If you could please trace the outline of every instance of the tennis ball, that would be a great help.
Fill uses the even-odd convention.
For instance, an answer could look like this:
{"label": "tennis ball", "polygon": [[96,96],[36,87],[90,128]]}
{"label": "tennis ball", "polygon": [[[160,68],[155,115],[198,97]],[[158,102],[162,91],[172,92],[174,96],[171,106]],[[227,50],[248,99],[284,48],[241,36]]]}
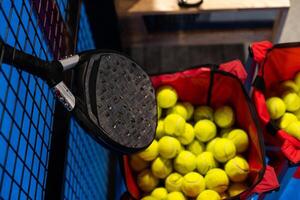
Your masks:
{"label": "tennis ball", "polygon": [[167,190],[163,187],[159,187],[159,188],[154,189],[151,194],[151,196],[156,198],[158,200],[164,200],[166,199],[168,194]]}
{"label": "tennis ball", "polygon": [[155,159],[157,157],[158,153],[158,142],[156,140],[152,140],[154,141],[143,151],[139,153],[138,154],[139,157],[146,161],[150,161]]}
{"label": "tennis ball", "polygon": [[291,92],[287,92],[283,94],[282,99],[284,101],[286,108],[286,110],[292,112],[298,110],[300,107],[300,97],[296,94],[298,93]]}
{"label": "tennis ball", "polygon": [[164,137],[164,121],[162,120],[158,120],[157,126],[156,129],[156,139],[160,139],[163,135]]}
{"label": "tennis ball", "polygon": [[214,116],[215,123],[221,128],[228,128],[232,126],[234,124],[235,120],[235,116],[234,112],[232,108],[228,106],[222,106],[215,111]]}
{"label": "tennis ball", "polygon": [[178,153],[179,153],[181,149],[181,145],[179,141],[176,139],[172,137],[168,136],[163,136],[158,142],[158,151],[162,158],[170,159],[176,157]]}
{"label": "tennis ball", "polygon": [[197,107],[194,111],[194,121],[196,122],[200,120],[207,119],[211,121],[213,121],[214,120],[213,115],[213,109],[211,107],[207,106],[201,106]]}
{"label": "tennis ball", "polygon": [[146,196],[141,199],[142,200],[158,200],[158,199],[152,196]]}
{"label": "tennis ball", "polygon": [[194,111],[194,108],[192,104],[188,102],[183,102],[183,104],[185,107],[187,111],[187,119],[185,120],[190,120],[193,115]]}
{"label": "tennis ball", "polygon": [[183,134],[185,130],[185,127],[186,123],[183,117],[177,114],[169,114],[164,120],[164,129],[165,133],[169,135],[173,135],[178,136]]}
{"label": "tennis ball", "polygon": [[156,97],[158,106],[162,108],[169,108],[175,105],[177,101],[178,97],[176,90],[170,86],[162,86],[157,90]]}
{"label": "tennis ball", "polygon": [[287,133],[291,135],[300,140],[300,121],[295,121],[297,122],[293,122],[289,124],[285,130]]}
{"label": "tennis ball", "polygon": [[282,82],[280,85],[280,93],[282,93],[286,91],[295,92],[296,94],[299,90],[299,88],[295,82],[291,80],[289,80]]}
{"label": "tennis ball", "polygon": [[172,172],[172,164],[171,160],[166,159],[164,158],[158,157],[152,162],[151,166],[152,174],[158,178],[164,179],[165,178]]}
{"label": "tennis ball", "polygon": [[285,113],[286,109],[285,103],[280,98],[276,97],[272,97],[268,99],[267,98],[266,105],[271,119],[277,119],[279,118]]}
{"label": "tennis ball", "polygon": [[194,133],[194,129],[192,125],[188,123],[186,123],[185,130],[185,132],[181,135],[176,138],[182,143],[180,144],[186,145],[190,144],[194,139],[195,135]]}
{"label": "tennis ball", "polygon": [[150,170],[146,169],[144,170],[138,174],[137,179],[137,183],[140,189],[144,191],[145,192],[149,192],[153,190],[158,184],[159,181],[158,180],[151,172]]}
{"label": "tennis ball", "polygon": [[206,147],[206,151],[211,152],[213,152],[213,150],[215,143],[219,138],[220,140],[220,137],[217,137],[213,139],[207,143]]}
{"label": "tennis ball", "polygon": [[206,142],[212,139],[216,136],[217,130],[216,126],[212,121],[205,119],[201,120],[200,120],[195,124],[194,129],[195,135],[198,140],[202,142]]}
{"label": "tennis ball", "polygon": [[203,176],[198,173],[194,172],[190,172],[183,177],[182,188],[181,186],[182,191],[186,196],[191,197],[195,197],[199,195],[205,188],[205,182]]}
{"label": "tennis ball", "polygon": [[158,119],[160,119],[162,112],[162,108],[158,106],[157,107],[157,111]]}
{"label": "tennis ball", "polygon": [[223,138],[227,138],[227,137],[229,133],[229,132],[233,130],[233,128],[223,128],[225,129],[221,129],[220,134],[221,137]]}
{"label": "tennis ball", "polygon": [[242,152],[246,151],[249,145],[248,135],[247,134],[244,130],[240,129],[234,129],[228,134],[227,138],[231,140],[234,144],[236,148],[236,152],[238,153],[242,153]]}
{"label": "tennis ball", "polygon": [[243,192],[247,190],[249,188],[243,183],[235,183],[231,184],[228,190],[229,196],[232,197],[236,196]]}
{"label": "tennis ball", "polygon": [[221,197],[220,196],[216,191],[212,190],[204,190],[204,191],[200,193],[200,194],[197,198],[196,200],[221,200]]}
{"label": "tennis ball", "polygon": [[296,119],[300,120],[300,109],[297,110],[292,113],[298,118]]}
{"label": "tennis ball", "polygon": [[130,165],[133,170],[137,172],[139,172],[143,170],[148,167],[148,164],[150,164],[146,161],[145,161],[142,159],[137,155],[134,155],[130,156]]}
{"label": "tennis ball", "polygon": [[197,169],[200,174],[205,175],[210,169],[218,167],[218,164],[214,158],[213,154],[210,152],[204,152],[202,153],[196,157],[196,165]]}
{"label": "tennis ball", "polygon": [[191,152],[196,156],[200,154],[205,150],[205,146],[204,143],[201,142],[197,140],[192,141],[189,145],[188,145],[186,149]]}
{"label": "tennis ball", "polygon": [[172,192],[167,195],[167,199],[165,200],[186,200],[186,199],[182,193],[177,191],[173,191],[175,192]]}
{"label": "tennis ball", "polygon": [[299,88],[300,86],[300,72],[299,72],[295,75],[294,80],[294,81]]}
{"label": "tennis ball", "polygon": [[278,127],[284,130],[286,129],[288,125],[292,122],[294,122],[298,121],[298,119],[294,114],[290,113],[285,113],[277,122]]}
{"label": "tennis ball", "polygon": [[242,182],[246,180],[248,176],[249,172],[249,166],[246,160],[243,158],[239,156],[237,156],[230,160],[226,163],[224,168],[230,180],[234,182]]}
{"label": "tennis ball", "polygon": [[230,140],[226,138],[220,138],[220,139],[216,141],[213,148],[213,152],[212,152],[216,160],[223,163],[229,160],[235,156],[236,154],[236,148],[233,142]]}
{"label": "tennis ball", "polygon": [[229,180],[224,170],[218,168],[214,168],[214,169],[209,170],[205,176],[205,180],[206,188],[213,190],[219,193],[221,193],[227,190],[229,184]]}
{"label": "tennis ball", "polygon": [[192,153],[188,151],[181,151],[175,159],[174,162],[174,169],[178,172],[182,174],[185,174],[192,171],[196,168],[196,156]]}
{"label": "tennis ball", "polygon": [[175,173],[171,173],[165,180],[165,188],[166,188],[168,192],[179,191],[181,191],[181,188],[183,179],[182,175],[178,174],[180,173],[173,172]]}
{"label": "tennis ball", "polygon": [[186,120],[187,120],[188,114],[186,107],[181,103],[176,103],[175,105],[167,110],[167,115],[172,114],[177,114],[184,118]]}

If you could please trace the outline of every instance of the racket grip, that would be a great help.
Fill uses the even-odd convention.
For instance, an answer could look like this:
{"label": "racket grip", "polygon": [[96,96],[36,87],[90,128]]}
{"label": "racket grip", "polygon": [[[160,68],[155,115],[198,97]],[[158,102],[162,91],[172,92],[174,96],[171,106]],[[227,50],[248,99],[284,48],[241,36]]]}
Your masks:
{"label": "racket grip", "polygon": [[23,70],[31,74],[39,77],[44,80],[48,83],[50,87],[52,87],[57,84],[61,81],[63,77],[62,76],[63,68],[59,61],[53,61],[51,62],[45,61],[39,58],[23,52],[7,44],[5,44],[0,38],[0,61],[2,57],[3,63],[4,63],[12,65],[16,68]]}

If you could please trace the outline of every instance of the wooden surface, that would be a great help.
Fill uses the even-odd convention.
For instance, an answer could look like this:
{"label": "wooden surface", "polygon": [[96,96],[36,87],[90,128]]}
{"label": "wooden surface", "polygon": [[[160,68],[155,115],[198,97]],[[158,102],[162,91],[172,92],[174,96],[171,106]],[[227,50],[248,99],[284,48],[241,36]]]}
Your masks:
{"label": "wooden surface", "polygon": [[274,9],[287,8],[291,5],[289,0],[204,0],[204,3],[197,8],[180,8],[177,4],[177,0],[115,0],[116,9],[119,16],[137,15],[158,14],[174,14],[193,13],[208,12],[222,10],[242,10],[265,9]]}

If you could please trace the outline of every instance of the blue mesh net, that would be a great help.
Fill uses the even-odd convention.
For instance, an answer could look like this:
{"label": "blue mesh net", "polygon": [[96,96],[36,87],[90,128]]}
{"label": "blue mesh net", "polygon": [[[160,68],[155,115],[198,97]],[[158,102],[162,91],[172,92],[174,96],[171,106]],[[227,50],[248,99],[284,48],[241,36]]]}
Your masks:
{"label": "blue mesh net", "polygon": [[[55,101],[51,92],[46,84],[41,80],[24,72],[15,69],[8,65],[2,63],[0,58],[0,162],[0,199],[43,199],[44,195],[47,172],[48,158],[50,147],[50,139],[52,132],[53,113]],[[42,34],[29,0],[18,0],[12,1],[8,0],[0,1],[0,35],[3,40],[16,48],[44,59],[50,59],[52,58]]]}

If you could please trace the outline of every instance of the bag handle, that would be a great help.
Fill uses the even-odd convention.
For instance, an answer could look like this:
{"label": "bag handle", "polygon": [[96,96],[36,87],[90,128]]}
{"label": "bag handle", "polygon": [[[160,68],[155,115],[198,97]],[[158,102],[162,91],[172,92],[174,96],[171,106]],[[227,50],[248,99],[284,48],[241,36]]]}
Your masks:
{"label": "bag handle", "polygon": [[200,7],[198,6],[201,5],[203,2],[203,0],[200,0],[194,3],[189,3],[188,0],[178,0],[178,5],[183,8]]}

